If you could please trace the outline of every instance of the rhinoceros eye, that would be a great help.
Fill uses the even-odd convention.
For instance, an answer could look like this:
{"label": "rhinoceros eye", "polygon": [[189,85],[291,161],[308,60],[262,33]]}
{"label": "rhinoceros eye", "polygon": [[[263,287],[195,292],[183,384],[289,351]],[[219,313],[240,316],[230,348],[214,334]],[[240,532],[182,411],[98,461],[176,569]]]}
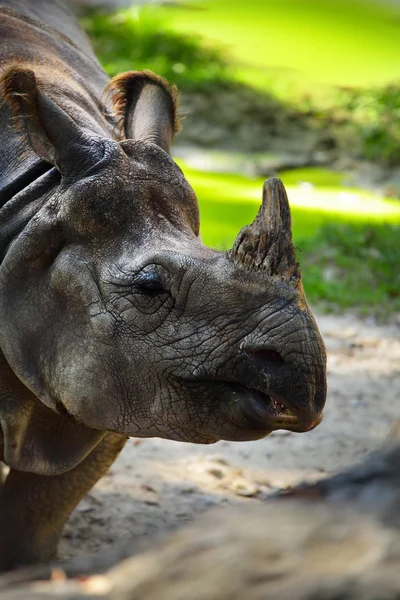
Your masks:
{"label": "rhinoceros eye", "polygon": [[156,271],[143,271],[139,273],[135,279],[135,287],[139,293],[151,297],[157,296],[167,292],[166,291],[160,276]]}

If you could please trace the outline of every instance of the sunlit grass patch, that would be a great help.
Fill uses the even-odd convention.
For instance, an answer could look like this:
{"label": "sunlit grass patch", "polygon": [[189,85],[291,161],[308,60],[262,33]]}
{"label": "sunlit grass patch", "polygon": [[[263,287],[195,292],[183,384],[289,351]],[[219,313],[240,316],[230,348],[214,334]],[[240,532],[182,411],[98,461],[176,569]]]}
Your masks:
{"label": "sunlit grass patch", "polygon": [[250,4],[240,0],[197,0],[166,7],[163,11],[166,22],[177,31],[199,35],[212,42],[223,43],[229,51],[232,62],[237,63],[241,78],[257,84],[257,77],[262,78],[277,69],[286,74],[288,79],[306,82],[308,86],[313,83],[356,86],[381,85],[400,77],[399,11],[395,4],[381,1],[349,0],[252,0]]}
{"label": "sunlit grass patch", "polygon": [[203,47],[196,37],[180,33],[169,28],[158,8],[147,10],[134,6],[111,14],[92,12],[81,18],[81,23],[91,38],[95,51],[108,75],[112,77],[121,72],[136,69],[150,69],[178,85],[188,89],[209,85],[230,79],[227,65],[222,59],[222,53],[211,47]]}
{"label": "sunlit grass patch", "polygon": [[150,68],[186,87],[201,81],[235,79],[256,88],[273,91],[286,99],[293,97],[293,91],[306,91],[311,97],[319,91],[315,88],[336,86],[365,87],[383,86],[400,78],[399,8],[392,3],[367,0],[253,0],[247,5],[241,0],[185,0],[165,6],[156,3],[119,10],[114,14],[91,14],[81,19],[107,72],[111,75],[132,68]]}
{"label": "sunlit grass patch", "polygon": [[[323,169],[300,169],[279,174],[287,189],[291,207],[293,226],[293,235],[295,240],[305,238],[316,233],[317,229],[324,224],[340,222],[344,223],[359,222],[380,223],[387,222],[400,224],[400,202],[382,198],[372,193],[356,188],[342,186],[343,174]],[[188,167],[183,160],[178,162],[197,193],[202,210],[203,228],[202,234],[206,242],[214,246],[231,244],[240,228],[253,218],[260,206],[263,178],[252,179],[241,175],[203,172]],[[224,232],[230,232],[228,236],[219,236],[222,215],[225,217]]]}
{"label": "sunlit grass patch", "polygon": [[[352,308],[363,314],[377,314],[383,318],[395,311],[400,311],[400,202],[384,199],[362,190],[340,187],[342,175],[321,169],[305,169],[280,174],[287,188],[291,207],[294,242],[298,250],[297,255],[302,268],[305,288],[309,299],[320,307],[331,310]],[[201,233],[205,244],[221,249],[227,249],[231,247],[239,230],[254,219],[261,202],[262,179],[251,179],[238,175],[207,173],[188,168],[183,161],[179,162],[198,195],[201,214]]]}
{"label": "sunlit grass patch", "polygon": [[131,69],[151,69],[178,85],[185,92],[210,92],[210,108],[221,90],[250,95],[257,106],[274,104],[278,114],[292,111],[299,120],[328,123],[349,128],[362,157],[396,167],[400,159],[399,103],[400,97],[400,7],[388,1],[368,0],[254,0],[249,4],[239,0],[183,0],[165,7],[158,3],[121,10],[113,14],[97,14],[93,12],[81,19],[109,76]]}

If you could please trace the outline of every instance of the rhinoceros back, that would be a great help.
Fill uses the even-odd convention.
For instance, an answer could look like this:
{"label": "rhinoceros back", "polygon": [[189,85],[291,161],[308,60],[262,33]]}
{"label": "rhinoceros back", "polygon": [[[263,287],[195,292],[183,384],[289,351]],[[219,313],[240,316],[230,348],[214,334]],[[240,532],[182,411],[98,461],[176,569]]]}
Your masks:
{"label": "rhinoceros back", "polygon": [[[107,125],[99,109],[101,96],[108,79],[94,56],[87,39],[66,7],[54,0],[0,0],[0,77],[10,68],[17,65],[22,65],[33,70],[38,80],[45,90],[47,95],[61,107],[80,125],[104,135],[107,130]],[[9,200],[52,166],[41,160],[32,150],[27,140],[17,128],[9,107],[0,98],[0,208]]]}

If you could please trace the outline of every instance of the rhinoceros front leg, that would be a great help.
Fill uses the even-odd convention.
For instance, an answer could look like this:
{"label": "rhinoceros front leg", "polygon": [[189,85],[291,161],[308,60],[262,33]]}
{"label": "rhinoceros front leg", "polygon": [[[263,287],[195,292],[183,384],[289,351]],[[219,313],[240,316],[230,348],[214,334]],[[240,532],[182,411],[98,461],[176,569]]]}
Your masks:
{"label": "rhinoceros front leg", "polygon": [[80,500],[107,471],[125,444],[125,437],[118,434],[108,433],[96,448],[79,464],[73,469],[61,475],[45,476],[22,472],[11,469],[0,493],[0,571],[10,569],[19,565],[47,561],[55,555],[58,543],[64,524],[71,512]]}

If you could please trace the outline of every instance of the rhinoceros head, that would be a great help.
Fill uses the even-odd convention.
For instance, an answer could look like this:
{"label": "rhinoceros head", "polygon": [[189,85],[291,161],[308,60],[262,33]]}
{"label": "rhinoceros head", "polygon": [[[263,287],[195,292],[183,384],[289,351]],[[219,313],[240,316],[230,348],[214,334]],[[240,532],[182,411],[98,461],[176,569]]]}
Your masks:
{"label": "rhinoceros head", "polygon": [[254,222],[241,230],[231,251],[220,252],[204,246],[199,237],[199,211],[195,194],[169,153],[172,137],[177,127],[175,98],[162,80],[150,74],[128,73],[113,80],[110,87],[122,142],[79,125],[43,90],[32,71],[14,69],[6,81],[6,95],[37,154],[58,169],[52,173],[57,183],[50,192],[41,191],[38,183],[32,193],[41,199],[40,207],[8,248],[1,269],[1,346],[11,368],[27,388],[51,410],[89,429],[118,431],[129,436],[154,436],[198,443],[262,438],[278,428],[301,432],[311,429],[320,421],[326,394],[326,359],[324,345],[305,298],[291,237],[290,211],[285,189],[278,178],[264,183],[262,205]]}

